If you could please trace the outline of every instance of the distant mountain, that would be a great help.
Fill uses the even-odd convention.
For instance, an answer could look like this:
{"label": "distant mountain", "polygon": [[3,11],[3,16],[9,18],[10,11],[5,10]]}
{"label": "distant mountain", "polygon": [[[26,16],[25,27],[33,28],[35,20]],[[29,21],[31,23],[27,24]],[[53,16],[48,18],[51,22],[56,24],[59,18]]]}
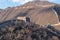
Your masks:
{"label": "distant mountain", "polygon": [[[42,25],[44,24],[44,25],[50,23],[50,24],[55,24],[55,23],[58,23],[58,16],[60,17],[59,15],[60,15],[60,5],[59,4],[52,3],[47,1],[32,1],[27,3],[21,6],[13,7],[12,8],[9,7],[9,8],[6,8],[6,9],[2,10],[0,14],[0,22],[6,21],[6,20],[12,20],[12,19],[16,19],[18,16],[26,16],[29,17],[31,22],[37,23],[36,24],[41,24]],[[58,16],[56,14],[58,14]],[[55,13],[57,13],[55,14]]]}
{"label": "distant mountain", "polygon": [[0,13],[4,11],[3,9],[0,9]]}

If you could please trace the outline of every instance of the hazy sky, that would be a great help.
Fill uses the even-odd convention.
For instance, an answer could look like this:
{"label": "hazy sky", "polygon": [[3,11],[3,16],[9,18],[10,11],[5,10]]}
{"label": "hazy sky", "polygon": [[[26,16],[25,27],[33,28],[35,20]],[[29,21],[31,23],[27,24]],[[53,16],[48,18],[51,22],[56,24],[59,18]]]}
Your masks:
{"label": "hazy sky", "polygon": [[[20,5],[30,1],[33,1],[31,0],[0,0],[0,8],[4,8],[3,9],[7,7],[11,7]],[[59,4],[60,4],[60,0],[48,0],[48,1],[53,2]],[[42,1],[46,1],[47,0],[40,0]]]}

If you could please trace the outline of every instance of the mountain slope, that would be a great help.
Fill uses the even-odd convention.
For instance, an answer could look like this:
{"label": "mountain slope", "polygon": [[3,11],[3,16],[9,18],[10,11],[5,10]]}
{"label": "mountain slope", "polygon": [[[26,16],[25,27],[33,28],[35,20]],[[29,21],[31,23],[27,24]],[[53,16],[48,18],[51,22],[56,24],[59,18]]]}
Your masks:
{"label": "mountain slope", "polygon": [[[31,1],[33,2],[29,2],[21,6],[14,7],[5,9],[5,11],[1,13],[0,17],[1,16],[0,18],[0,22],[8,20],[15,19],[19,16],[26,16],[30,18],[31,22],[33,22],[37,24],[44,25],[49,23],[50,24],[55,24],[59,22],[57,14],[58,12],[54,9],[57,7],[54,7],[58,4],[51,3],[46,1]],[[56,14],[56,12],[57,12],[57,13]]]}
{"label": "mountain slope", "polygon": [[58,15],[60,21],[60,5],[56,5],[54,8]]}

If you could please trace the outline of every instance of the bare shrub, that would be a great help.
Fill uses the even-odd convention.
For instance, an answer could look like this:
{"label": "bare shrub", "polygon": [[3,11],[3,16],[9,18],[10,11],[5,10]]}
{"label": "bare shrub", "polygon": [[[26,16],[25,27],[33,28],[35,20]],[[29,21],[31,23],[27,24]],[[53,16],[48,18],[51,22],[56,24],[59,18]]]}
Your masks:
{"label": "bare shrub", "polygon": [[[1,26],[0,31],[0,40],[60,40],[60,31],[56,30],[53,26],[50,25],[46,26],[40,26],[37,24],[29,22],[17,21],[18,22],[15,21],[11,22],[15,25],[7,25],[8,23],[9,22],[5,22],[7,23],[5,26]],[[5,23],[1,24],[4,25]]]}

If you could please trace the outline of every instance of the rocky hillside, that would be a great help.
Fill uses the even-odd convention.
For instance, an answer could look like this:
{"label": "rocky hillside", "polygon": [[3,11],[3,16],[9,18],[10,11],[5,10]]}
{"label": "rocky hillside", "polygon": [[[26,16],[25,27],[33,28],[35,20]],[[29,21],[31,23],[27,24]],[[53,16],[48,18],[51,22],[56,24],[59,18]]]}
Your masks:
{"label": "rocky hillside", "polygon": [[[54,24],[58,22],[58,16],[60,17],[59,15],[60,15],[59,13],[60,13],[59,11],[60,11],[60,6],[55,6],[59,4],[51,3],[47,1],[32,1],[32,2],[29,2],[21,6],[13,7],[11,8],[11,7],[9,7],[1,11],[0,13],[0,22],[6,21],[6,20],[16,19],[18,16],[26,16],[29,17],[31,22],[37,23],[36,24],[41,24],[42,25],[42,24],[47,24],[50,23],[50,24]],[[58,16],[56,14],[58,14]],[[57,13],[55,14],[55,13]],[[57,17],[56,16],[57,16]],[[46,21],[47,20],[47,21]]]}
{"label": "rocky hillside", "polygon": [[54,27],[49,25],[45,26],[40,26],[34,23],[29,22],[19,21],[16,22],[16,20],[11,20],[1,23],[0,24],[0,40],[60,40],[60,31],[56,30]]}

